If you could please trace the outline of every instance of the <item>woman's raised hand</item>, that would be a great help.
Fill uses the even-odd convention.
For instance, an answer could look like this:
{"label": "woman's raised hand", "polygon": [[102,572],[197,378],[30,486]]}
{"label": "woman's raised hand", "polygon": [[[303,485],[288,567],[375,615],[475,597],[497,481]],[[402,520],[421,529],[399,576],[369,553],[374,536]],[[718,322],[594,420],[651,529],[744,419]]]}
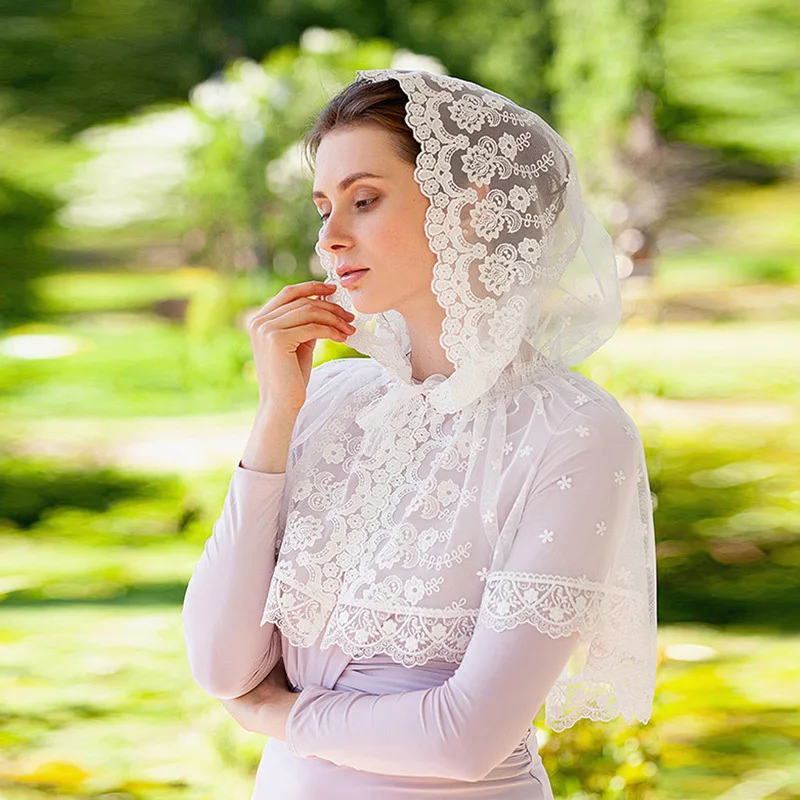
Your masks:
{"label": "woman's raised hand", "polygon": [[340,306],[323,298],[335,291],[336,286],[319,281],[308,281],[284,287],[253,316],[248,325],[253,352],[259,389],[260,406],[298,411],[304,403],[312,366],[313,351],[316,339],[324,337],[344,342],[356,329],[348,323],[356,317]]}

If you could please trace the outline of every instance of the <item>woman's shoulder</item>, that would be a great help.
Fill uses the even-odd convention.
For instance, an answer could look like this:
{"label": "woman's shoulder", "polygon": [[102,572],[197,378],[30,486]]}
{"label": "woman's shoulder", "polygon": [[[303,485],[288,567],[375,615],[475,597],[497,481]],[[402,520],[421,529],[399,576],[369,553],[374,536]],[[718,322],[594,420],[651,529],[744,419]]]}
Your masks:
{"label": "woman's shoulder", "polygon": [[292,446],[297,459],[308,440],[319,432],[347,404],[356,399],[365,387],[369,390],[369,386],[381,371],[380,366],[370,358],[348,357],[324,361],[312,368],[306,390],[306,400],[300,411],[293,434]]}
{"label": "woman's shoulder", "polygon": [[589,425],[592,430],[607,431],[622,431],[628,439],[641,439],[636,423],[615,395],[588,377],[578,372],[571,371],[553,380],[548,381],[543,385],[544,404],[548,430],[561,433],[568,431],[581,433]]}

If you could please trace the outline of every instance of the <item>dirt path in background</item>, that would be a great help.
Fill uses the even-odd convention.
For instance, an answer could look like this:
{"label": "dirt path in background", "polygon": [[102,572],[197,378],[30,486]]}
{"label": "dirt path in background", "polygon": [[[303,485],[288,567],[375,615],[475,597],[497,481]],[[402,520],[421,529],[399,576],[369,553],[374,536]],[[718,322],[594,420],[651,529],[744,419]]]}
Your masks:
{"label": "dirt path in background", "polygon": [[41,422],[15,422],[15,431],[0,431],[0,448],[3,452],[105,465],[152,472],[200,472],[229,465],[235,466],[243,453],[253,421],[253,413],[242,413],[184,417],[149,417],[116,419],[76,418],[51,419]]}
{"label": "dirt path in background", "polygon": [[[250,411],[237,413],[186,417],[130,418],[120,419],[74,418],[39,421],[16,421],[14,430],[0,431],[0,449],[7,453],[113,466],[134,470],[187,473],[235,466],[244,450],[254,418]],[[788,426],[796,423],[800,414],[792,405],[766,402],[729,402],[705,400],[682,401],[656,398],[620,401],[645,435],[646,429],[687,429],[723,425],[754,427]]]}

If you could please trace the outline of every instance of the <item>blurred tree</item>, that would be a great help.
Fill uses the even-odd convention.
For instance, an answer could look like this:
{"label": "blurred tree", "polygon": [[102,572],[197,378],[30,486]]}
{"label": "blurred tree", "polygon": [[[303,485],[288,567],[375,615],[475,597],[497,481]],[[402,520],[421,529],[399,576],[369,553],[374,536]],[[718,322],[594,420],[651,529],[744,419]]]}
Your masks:
{"label": "blurred tree", "polygon": [[191,37],[200,3],[192,0],[164,3],[157,0],[39,0],[34,4],[21,0],[3,0],[0,24],[0,74],[3,78],[2,94],[10,102],[6,113],[42,116],[58,122],[63,136],[67,137],[91,125],[118,118],[158,100],[181,96],[214,67]]}
{"label": "blurred tree", "polygon": [[37,299],[32,287],[35,278],[53,269],[51,253],[44,241],[44,236],[52,225],[58,204],[50,195],[24,188],[0,174],[0,265],[0,329],[24,322],[34,317],[38,311]]}
{"label": "blurred tree", "polygon": [[310,199],[311,171],[304,169],[300,146],[303,134],[327,99],[353,79],[356,69],[389,67],[396,52],[394,45],[380,40],[357,42],[349,33],[311,28],[302,35],[300,44],[275,49],[262,64],[243,57],[234,61],[222,72],[192,88],[188,105],[144,111],[114,125],[95,126],[81,134],[82,144],[94,152],[92,158],[83,163],[63,191],[70,199],[60,219],[71,227],[121,232],[158,224],[161,230],[184,231],[185,260],[206,263],[222,274],[260,270],[279,275],[307,275],[320,218]]}
{"label": "blurred tree", "polygon": [[556,46],[548,72],[548,85],[554,96],[554,111],[563,134],[575,151],[578,164],[586,164],[581,181],[594,191],[608,190],[608,180],[614,176],[612,163],[627,133],[628,124],[636,109],[637,97],[648,76],[649,59],[654,59],[651,32],[657,19],[655,5],[661,0],[596,0],[588,5],[575,0],[551,0],[552,32]]}
{"label": "blurred tree", "polygon": [[33,6],[24,0],[4,0],[0,15],[0,72],[11,113],[34,113],[59,121],[64,136],[129,114],[156,102],[184,100],[191,87],[238,58],[258,59],[283,45],[296,43],[307,27],[344,28],[360,39],[387,38],[412,51],[428,53],[444,62],[456,75],[481,82],[522,101],[544,109],[547,103],[542,73],[550,45],[544,12],[545,0],[510,0],[501,6],[489,6],[480,0],[430,0],[425,3],[397,0],[376,3],[363,0],[303,0],[290,4],[276,0],[174,0],[168,4],[152,0],[42,0]]}
{"label": "blurred tree", "polygon": [[[0,13],[0,75],[11,114],[34,112],[60,122],[65,135],[130,113],[158,101],[184,100],[191,87],[238,58],[260,59],[279,46],[296,42],[308,27],[341,28],[362,39],[382,36],[405,48],[437,57],[452,74],[482,83],[547,116],[554,93],[558,95],[556,117],[570,126],[585,118],[587,137],[599,133],[601,146],[632,105],[639,86],[649,86],[658,96],[655,113],[659,129],[670,139],[682,139],[770,164],[794,163],[800,148],[798,86],[788,78],[797,72],[800,34],[800,6],[793,0],[598,0],[589,4],[568,0],[508,0],[502,4],[488,4],[480,0],[387,0],[377,3],[364,0],[299,0],[291,4],[275,0],[174,0],[168,4],[150,0],[40,0],[33,6],[25,0],[4,0]],[[663,48],[666,85],[662,94],[654,44]]]}
{"label": "blurred tree", "polygon": [[[355,41],[380,36],[387,51],[397,46],[436,57],[451,73],[486,85],[537,111],[560,130],[575,149],[583,181],[602,219],[615,235],[622,273],[650,271],[660,222],[711,172],[759,180],[776,178],[795,167],[800,144],[797,132],[798,87],[786,78],[797,70],[800,11],[792,0],[713,0],[700,4],[676,0],[510,0],[500,5],[470,0],[389,0],[385,2],[301,0],[291,5],[277,0],[176,0],[168,5],[150,0],[43,0],[34,7],[20,0],[6,0],[0,13],[1,117],[34,127],[46,118],[49,134],[67,137],[87,127],[193,97],[192,112],[212,139],[198,154],[205,178],[190,181],[189,209],[199,222],[186,241],[205,258],[241,269],[260,263],[277,273],[306,270],[313,207],[290,198],[304,194],[307,186],[291,174],[292,148],[302,126],[291,109],[270,115],[268,105],[280,110],[281,92],[290,94],[298,110],[316,108],[359,68],[384,62],[359,49],[339,55],[339,64],[322,80],[312,73],[322,68],[307,51],[295,77],[292,48],[310,26],[348,30]],[[247,110],[208,111],[213,93],[263,91],[271,98],[254,117]],[[84,207],[84,219],[120,212],[121,205],[106,202]],[[180,161],[163,158],[158,183],[174,178]],[[130,170],[124,175],[129,189],[137,177]],[[274,73],[269,79],[258,78],[258,70]],[[149,233],[161,221],[151,215]],[[268,67],[256,66],[266,52]],[[129,198],[129,211],[140,199]]]}
{"label": "blurred tree", "polygon": [[17,124],[0,125],[0,153],[9,154],[0,161],[0,329],[28,321],[37,315],[40,308],[34,287],[37,278],[56,269],[51,247],[51,237],[57,229],[57,214],[63,203],[54,190],[57,183],[65,178],[82,156],[80,148],[65,144],[56,146],[48,140],[46,125],[40,124],[35,130],[19,120]]}
{"label": "blurred tree", "polygon": [[560,132],[574,149],[582,183],[604,225],[612,231],[620,263],[620,273],[624,278],[634,272],[651,274],[654,262],[656,231],[664,212],[663,194],[658,179],[659,144],[654,132],[652,99],[660,90],[664,78],[655,34],[662,11],[662,0],[596,0],[588,5],[577,0],[549,0],[555,49],[548,71],[548,86],[554,97],[554,112]]}
{"label": "blurred tree", "polygon": [[547,117],[551,111],[551,96],[545,80],[545,70],[551,56],[553,44],[547,10],[549,0],[506,0],[502,3],[488,3],[483,0],[432,0],[417,3],[410,0],[392,0],[386,3],[386,23],[380,33],[400,45],[439,59],[453,75],[482,84]]}
{"label": "blurred tree", "polygon": [[389,67],[396,48],[389,43],[376,40],[359,43],[345,31],[327,31],[311,28],[302,36],[300,45],[290,45],[273,51],[262,64],[246,59],[235,60],[222,74],[199,85],[190,92],[190,106],[207,132],[194,151],[186,187],[186,213],[189,226],[202,232],[202,244],[196,256],[223,270],[249,270],[260,266],[270,272],[306,275],[319,223],[318,214],[310,200],[310,173],[303,169],[300,144],[304,132],[328,97],[351,81],[357,68]]}
{"label": "blurred tree", "polygon": [[[731,172],[742,172],[746,162],[763,167],[762,174],[768,176],[787,167],[796,169],[800,155],[800,25],[800,5],[794,0],[705,0],[701,3],[690,0],[668,0],[660,32],[666,67],[664,92],[657,114],[657,124],[667,138],[689,142],[717,151]],[[758,177],[750,167],[750,177]]]}

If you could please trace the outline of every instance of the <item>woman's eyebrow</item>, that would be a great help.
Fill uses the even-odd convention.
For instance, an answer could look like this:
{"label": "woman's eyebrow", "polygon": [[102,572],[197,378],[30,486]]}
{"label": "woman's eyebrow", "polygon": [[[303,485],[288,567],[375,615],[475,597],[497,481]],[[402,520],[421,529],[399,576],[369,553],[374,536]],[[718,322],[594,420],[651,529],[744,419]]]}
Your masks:
{"label": "woman's eyebrow", "polygon": [[[356,181],[364,178],[381,179],[383,177],[369,172],[362,171],[360,172],[353,173],[341,180],[338,186],[338,191],[343,191]],[[316,190],[312,192],[312,198],[324,198],[327,196],[322,192]]]}

